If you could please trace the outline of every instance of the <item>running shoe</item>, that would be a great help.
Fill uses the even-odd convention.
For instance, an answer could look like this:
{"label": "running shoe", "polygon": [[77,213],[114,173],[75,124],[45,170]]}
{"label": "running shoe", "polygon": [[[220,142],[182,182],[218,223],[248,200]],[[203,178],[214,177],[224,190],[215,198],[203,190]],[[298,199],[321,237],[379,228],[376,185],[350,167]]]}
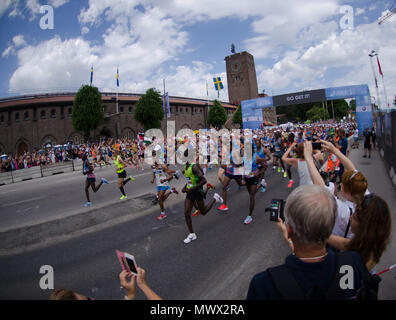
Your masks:
{"label": "running shoe", "polygon": [[105,184],[109,184],[109,183],[105,178],[101,178],[101,181]]}
{"label": "running shoe", "polygon": [[223,212],[228,211],[228,207],[226,205],[222,204],[221,206],[217,208],[219,211]]}
{"label": "running shoe", "polygon": [[120,198],[120,200],[123,200],[127,198],[127,196],[126,195],[122,195]]}
{"label": "running shoe", "polygon": [[154,198],[156,199],[152,200],[153,205],[159,204],[158,203],[158,198]]}
{"label": "running shoe", "polygon": [[135,179],[131,176],[129,176],[129,177],[131,181],[135,181]]}
{"label": "running shoe", "polygon": [[157,221],[158,219],[159,221],[164,219],[168,216],[166,214],[162,214],[162,213],[157,217]]}
{"label": "running shoe", "polygon": [[178,180],[180,178],[181,174],[179,170],[177,170],[174,174],[173,176]]}
{"label": "running shoe", "polygon": [[278,168],[278,173],[282,172],[281,171],[281,168],[279,166]]}
{"label": "running shoe", "polygon": [[197,239],[197,237],[195,233],[191,233],[186,237],[188,238],[184,239],[184,243],[187,244],[191,242],[192,241]]}
{"label": "running shoe", "polygon": [[229,191],[231,187],[231,185],[229,185],[226,187],[226,191]]}
{"label": "running shoe", "polygon": [[288,186],[288,188],[291,188],[294,182],[293,180],[290,180]]}
{"label": "running shoe", "polygon": [[93,204],[91,202],[87,202],[83,205],[86,207],[89,207]]}
{"label": "running shoe", "polygon": [[200,211],[199,210],[195,210],[193,214],[191,215],[194,217],[200,215]]}
{"label": "running shoe", "polygon": [[245,219],[244,222],[245,225],[247,225],[251,223],[253,219],[252,218],[249,214]]}
{"label": "running shoe", "polygon": [[273,168],[274,172],[276,170],[276,166],[273,166],[272,170]]}
{"label": "running shoe", "polygon": [[213,190],[217,188],[213,185],[209,183],[208,182],[207,186],[209,190],[212,190],[213,188]]}
{"label": "running shoe", "polygon": [[180,193],[175,189],[177,188],[173,187],[171,189],[173,193],[175,193],[177,195]]}
{"label": "running shoe", "polygon": [[266,192],[266,188],[267,190],[266,186],[262,186],[260,189],[261,194],[262,193]]}
{"label": "running shoe", "polygon": [[222,198],[219,194],[215,193],[214,196],[214,200],[215,198],[216,202],[221,203],[223,203],[223,199]]}
{"label": "running shoe", "polygon": [[283,177],[286,178],[287,178],[287,174],[288,173],[284,172]]}

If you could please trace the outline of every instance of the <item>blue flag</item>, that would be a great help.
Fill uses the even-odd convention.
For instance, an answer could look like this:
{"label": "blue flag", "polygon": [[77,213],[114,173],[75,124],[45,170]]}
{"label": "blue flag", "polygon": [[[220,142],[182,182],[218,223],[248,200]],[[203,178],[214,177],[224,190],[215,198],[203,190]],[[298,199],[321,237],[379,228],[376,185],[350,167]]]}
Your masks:
{"label": "blue flag", "polygon": [[171,116],[170,104],[169,97],[168,93],[166,93],[166,104],[167,114],[167,118],[170,118]]}
{"label": "blue flag", "polygon": [[215,77],[217,78],[213,78],[214,84],[216,91],[222,90],[224,88],[220,77]]}

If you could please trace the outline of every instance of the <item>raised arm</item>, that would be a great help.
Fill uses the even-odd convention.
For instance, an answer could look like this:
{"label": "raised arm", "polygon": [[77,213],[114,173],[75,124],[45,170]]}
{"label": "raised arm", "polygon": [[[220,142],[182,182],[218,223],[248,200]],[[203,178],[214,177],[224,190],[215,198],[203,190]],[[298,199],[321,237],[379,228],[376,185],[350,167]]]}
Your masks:
{"label": "raised arm", "polygon": [[297,167],[298,164],[297,163],[298,159],[294,158],[289,158],[289,155],[291,151],[296,144],[297,143],[292,143],[290,147],[288,149],[284,154],[282,157],[282,161],[287,164],[292,165]]}
{"label": "raised arm", "polygon": [[320,186],[325,186],[325,183],[323,179],[317,169],[315,165],[313,160],[312,149],[312,144],[311,142],[306,140],[304,143],[304,157],[307,164],[308,169],[313,183]]}
{"label": "raised arm", "polygon": [[340,161],[343,165],[346,171],[352,170],[355,171],[356,169],[354,165],[351,160],[346,157],[346,156],[342,154],[340,150],[335,147],[332,143],[322,140],[319,141],[322,143],[322,148],[323,150],[334,154]]}

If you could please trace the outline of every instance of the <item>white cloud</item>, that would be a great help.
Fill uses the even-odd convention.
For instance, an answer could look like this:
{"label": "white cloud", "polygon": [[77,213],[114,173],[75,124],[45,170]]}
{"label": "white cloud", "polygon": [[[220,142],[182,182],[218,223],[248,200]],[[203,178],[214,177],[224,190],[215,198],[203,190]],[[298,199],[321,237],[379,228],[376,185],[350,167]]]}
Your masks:
{"label": "white cloud", "polygon": [[[260,83],[265,88],[289,89],[301,90],[307,87],[316,89],[326,87],[359,84],[369,84],[371,95],[375,95],[374,82],[368,54],[372,50],[377,51],[380,55],[382,69],[385,77],[385,83],[389,97],[396,92],[396,67],[393,62],[396,43],[396,21],[380,26],[375,22],[368,24],[362,24],[351,30],[345,30],[340,35],[333,34],[319,44],[311,47],[301,53],[293,52],[285,54],[285,57],[270,68],[259,66],[258,78]],[[336,67],[338,71],[335,77],[327,77]],[[379,82],[378,68],[375,61],[375,68]],[[384,101],[383,91],[380,87],[382,101]]]}
{"label": "white cloud", "polygon": [[13,1],[11,0],[4,0],[0,1],[0,19],[4,13],[10,8],[13,3]]}
{"label": "white cloud", "polygon": [[365,13],[365,9],[363,8],[357,8],[355,12],[355,15],[358,16]]}
{"label": "white cloud", "polygon": [[71,0],[47,0],[49,5],[54,6],[56,8],[60,7],[69,2]]}
{"label": "white cloud", "polygon": [[81,28],[81,34],[84,35],[89,33],[90,29],[87,27],[85,26]]}
{"label": "white cloud", "polygon": [[4,50],[2,54],[2,58],[8,57],[11,54],[15,53],[14,48],[13,46],[10,46],[8,47]]}
{"label": "white cloud", "polygon": [[53,6],[54,8],[58,8],[69,2],[71,0],[48,0],[44,3],[43,1],[41,4],[39,0],[0,0],[0,17],[7,11],[11,10],[8,15],[8,17],[13,18],[17,17],[26,18],[25,15],[27,12],[29,15],[29,20],[32,21],[40,14],[40,9],[41,5],[47,4]]}
{"label": "white cloud", "polygon": [[27,44],[25,40],[24,41],[24,37],[21,33],[20,35],[18,35],[14,37],[13,36],[13,41],[14,45],[16,48],[24,46],[28,45]]}
{"label": "white cloud", "polygon": [[[148,5],[143,5],[137,0],[111,0],[96,1],[90,0],[87,8],[82,9],[78,18],[83,36],[100,25],[107,27],[100,41],[94,44],[81,38],[60,40],[59,36],[35,46],[28,46],[17,50],[19,65],[10,82],[10,89],[14,91],[39,88],[48,83],[53,87],[78,87],[83,83],[88,83],[90,66],[94,64],[94,85],[109,91],[115,91],[116,66],[120,71],[120,91],[133,92],[143,92],[153,86],[162,91],[162,79],[167,78],[167,89],[171,95],[189,96],[206,98],[206,80],[210,89],[211,98],[216,98],[211,80],[218,70],[224,70],[224,65],[200,61],[196,61],[190,65],[183,63],[179,66],[180,53],[192,48],[196,45],[190,42],[186,27],[225,18],[235,18],[235,23],[248,21],[251,25],[251,36],[243,42],[246,50],[253,54],[257,62],[262,58],[276,60],[272,65],[256,63],[259,89],[276,90],[276,95],[281,90],[312,89],[335,85],[342,82],[369,82],[369,73],[361,71],[368,68],[367,53],[372,50],[381,50],[381,58],[390,82],[396,73],[389,65],[392,61],[392,51],[396,47],[395,38],[395,24],[388,23],[380,30],[376,23],[359,25],[353,30],[341,31],[338,24],[341,17],[339,10],[340,0],[309,0],[302,2],[298,0],[267,1],[251,0],[248,5],[238,0],[220,1],[205,0],[199,1],[154,0]],[[345,69],[345,77],[328,77],[334,68]],[[53,6],[68,3],[63,0],[51,0]],[[14,49],[7,48],[1,56],[8,56]],[[224,72],[222,78],[226,85],[226,76]]]}
{"label": "white cloud", "polygon": [[[42,43],[36,47],[28,46],[18,51],[19,66],[10,79],[10,91],[17,91],[19,92],[35,90],[42,90],[47,87],[58,88],[64,88],[69,87],[78,88],[81,84],[89,82],[90,63],[95,62],[97,58],[95,48],[91,48],[89,43],[80,38],[64,41],[62,42],[58,36],[48,41]],[[86,74],[80,70],[87,70]]]}

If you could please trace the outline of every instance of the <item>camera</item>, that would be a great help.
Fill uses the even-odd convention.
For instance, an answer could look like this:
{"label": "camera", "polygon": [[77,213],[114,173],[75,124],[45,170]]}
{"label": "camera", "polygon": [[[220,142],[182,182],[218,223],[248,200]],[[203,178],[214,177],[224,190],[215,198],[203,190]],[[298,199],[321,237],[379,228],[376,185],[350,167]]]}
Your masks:
{"label": "camera", "polygon": [[285,220],[284,215],[284,211],[285,201],[281,199],[272,199],[271,202],[270,207],[265,209],[265,212],[270,212],[270,221],[278,222],[278,218],[281,218],[284,222]]}

